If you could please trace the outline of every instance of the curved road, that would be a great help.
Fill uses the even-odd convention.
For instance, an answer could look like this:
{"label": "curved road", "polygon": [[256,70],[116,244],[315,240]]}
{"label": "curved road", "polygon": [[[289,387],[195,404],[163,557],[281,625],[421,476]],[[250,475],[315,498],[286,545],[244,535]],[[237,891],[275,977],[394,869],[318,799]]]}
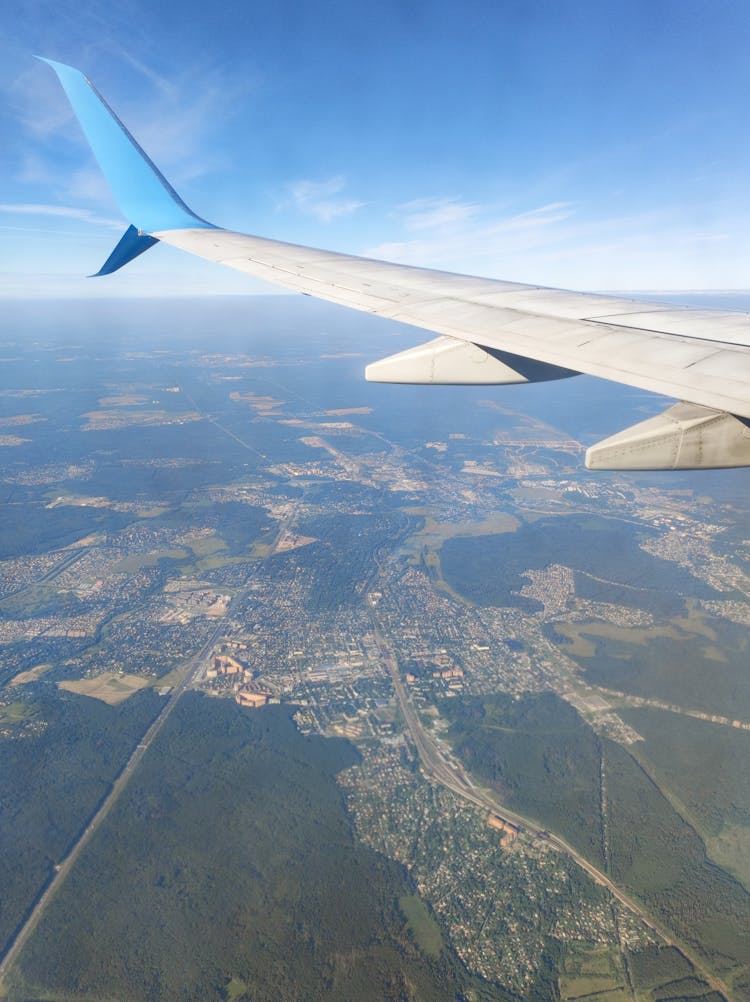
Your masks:
{"label": "curved road", "polygon": [[426,732],[407,694],[396,658],[375,621],[371,616],[375,636],[382,654],[388,661],[396,693],[406,726],[425,769],[438,783],[474,805],[481,808],[535,836],[543,838],[550,845],[566,853],[599,885],[605,887],[620,903],[637,916],[666,943],[683,953],[703,979],[715,990],[731,1002],[732,997],[728,986],[709,971],[693,951],[652,918],[637,901],[623,891],[604,873],[592,864],[563,838],[542,828],[536,823],[510,810],[497,801],[490,792],[477,787],[459,765],[448,762],[433,737]]}

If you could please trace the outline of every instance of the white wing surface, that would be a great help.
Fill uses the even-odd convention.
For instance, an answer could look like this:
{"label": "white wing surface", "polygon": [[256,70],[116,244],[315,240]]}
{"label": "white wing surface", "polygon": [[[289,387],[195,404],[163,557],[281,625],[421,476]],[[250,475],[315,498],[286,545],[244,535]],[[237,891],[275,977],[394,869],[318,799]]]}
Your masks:
{"label": "white wing surface", "polygon": [[87,80],[76,69],[52,63],[131,226],[99,274],[111,273],[159,240],[199,256],[310,295],[418,327],[442,336],[367,367],[367,378],[375,381],[480,384],[541,381],[584,373],[660,393],[684,402],[591,448],[586,455],[588,467],[616,469],[702,468],[750,465],[750,314],[695,310],[611,297],[571,292],[415,268],[289,244],[216,228],[188,209]]}

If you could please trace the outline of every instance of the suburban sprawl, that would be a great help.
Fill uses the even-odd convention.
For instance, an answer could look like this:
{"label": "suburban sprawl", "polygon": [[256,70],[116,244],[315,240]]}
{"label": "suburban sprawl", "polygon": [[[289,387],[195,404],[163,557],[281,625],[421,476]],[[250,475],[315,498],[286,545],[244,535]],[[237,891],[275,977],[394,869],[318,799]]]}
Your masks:
{"label": "suburban sprawl", "polygon": [[[116,866],[115,823],[129,852],[122,815],[129,796],[155,831],[171,831],[169,769],[152,768],[177,745],[186,712],[207,722],[194,747],[223,747],[209,728],[242,727],[281,764],[275,741],[312,749],[310,783],[279,764],[277,831],[290,798],[334,804],[355,860],[383,860],[384,942],[403,969],[398,982],[373,974],[373,997],[426,998],[433,992],[464,999],[750,1000],[750,680],[746,668],[750,617],[750,539],[740,474],[666,477],[589,473],[582,468],[589,408],[601,414],[600,403],[574,394],[575,379],[545,397],[534,391],[374,388],[355,379],[361,366],[338,314],[320,306],[320,335],[216,341],[208,354],[199,337],[130,346],[50,334],[30,348],[9,337],[0,420],[5,521],[0,566],[0,773],[7,894],[0,908],[0,989],[6,998],[181,997],[164,971],[157,996],[147,994],[152,956],[126,978],[117,951],[137,958],[152,921],[177,930],[168,866],[153,886],[155,918],[127,924],[83,974],[66,950],[61,928],[91,921],[70,898]],[[274,905],[253,919],[196,998],[270,999],[251,972],[263,950],[282,966],[282,940],[262,931]],[[237,778],[194,798],[190,810],[244,818]],[[179,847],[172,852],[197,916],[210,888]],[[286,946],[317,957],[314,928],[300,918]],[[215,859],[223,852],[194,819],[181,834]],[[325,963],[334,998],[342,954],[332,932]],[[48,789],[42,770],[51,757],[66,763],[66,782]],[[311,999],[326,980],[314,965],[304,969]],[[647,406],[646,395],[620,389],[622,408]],[[53,374],[38,382],[35,361],[48,359]],[[233,914],[232,888],[218,890],[227,916]],[[77,768],[82,788],[60,807]],[[200,929],[177,932],[186,953]],[[311,849],[305,867],[323,866]]]}

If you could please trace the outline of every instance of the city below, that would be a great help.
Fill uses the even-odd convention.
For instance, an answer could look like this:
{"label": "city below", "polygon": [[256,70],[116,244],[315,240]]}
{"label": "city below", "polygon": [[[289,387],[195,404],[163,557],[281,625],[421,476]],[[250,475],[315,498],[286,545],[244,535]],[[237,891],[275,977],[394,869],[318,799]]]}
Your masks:
{"label": "city below", "polygon": [[[0,578],[0,800],[6,820],[3,873],[14,871],[0,916],[0,985],[6,998],[152,998],[143,986],[121,995],[126,960],[52,969],[65,916],[72,914],[74,886],[112,842],[112,828],[175,734],[181,714],[241,714],[254,734],[293,721],[298,740],[335,749],[338,808],[354,848],[394,867],[394,951],[419,976],[452,986],[446,999],[750,1000],[750,786],[744,766],[750,746],[750,681],[746,671],[750,601],[750,543],[741,474],[654,476],[590,474],[581,468],[588,415],[608,398],[594,381],[571,380],[553,390],[432,390],[367,386],[356,378],[363,365],[338,311],[317,306],[320,333],[304,337],[227,334],[206,353],[197,334],[133,345],[47,332],[30,346],[8,338],[0,416],[5,522]],[[253,963],[241,947],[206,998],[267,998],[252,980]],[[66,784],[37,793],[44,762],[58,755],[85,776],[78,799],[62,808]],[[176,929],[167,895],[122,949],[135,957],[152,924]],[[140,800],[156,804],[153,824],[170,826],[171,786]],[[659,409],[646,394],[617,388],[620,409]],[[259,918],[248,926],[248,943],[264,942]],[[197,916],[210,885],[189,891]],[[367,350],[383,336],[364,320]],[[300,921],[295,950],[314,934]],[[391,324],[395,342],[408,344],[408,331]],[[221,807],[231,828],[232,790]],[[180,997],[165,981],[158,997]]]}

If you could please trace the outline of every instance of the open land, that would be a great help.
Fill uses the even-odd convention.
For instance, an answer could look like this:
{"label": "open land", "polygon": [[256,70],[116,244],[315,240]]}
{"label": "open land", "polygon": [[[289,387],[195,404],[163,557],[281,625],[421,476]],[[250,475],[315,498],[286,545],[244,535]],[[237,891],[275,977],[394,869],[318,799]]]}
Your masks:
{"label": "open land", "polygon": [[307,339],[216,337],[209,355],[190,338],[111,346],[92,385],[87,346],[74,350],[51,386],[20,340],[14,345],[0,421],[27,434],[2,472],[4,532],[0,552],[0,774],[2,996],[11,999],[279,998],[412,998],[657,1000],[686,998],[750,1000],[750,679],[746,671],[750,605],[750,536],[741,471],[691,479],[586,474],[580,467],[586,409],[564,385],[545,398],[530,389],[525,412],[461,390],[372,387],[360,381],[347,336],[325,312],[327,336]]}
{"label": "open land", "polygon": [[111,673],[105,673],[93,678],[87,679],[60,681],[58,685],[61,689],[98,699],[110,705],[115,705],[130,697],[135,692],[149,685],[147,680],[142,676]]}

